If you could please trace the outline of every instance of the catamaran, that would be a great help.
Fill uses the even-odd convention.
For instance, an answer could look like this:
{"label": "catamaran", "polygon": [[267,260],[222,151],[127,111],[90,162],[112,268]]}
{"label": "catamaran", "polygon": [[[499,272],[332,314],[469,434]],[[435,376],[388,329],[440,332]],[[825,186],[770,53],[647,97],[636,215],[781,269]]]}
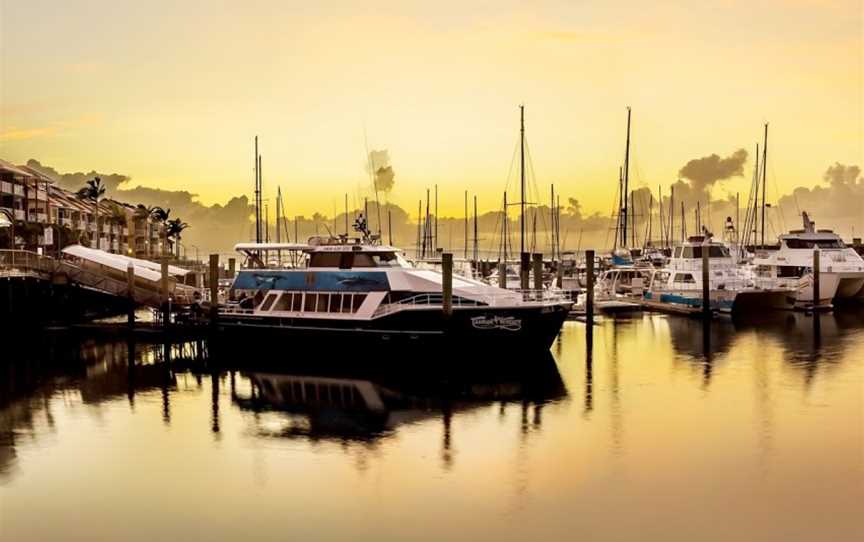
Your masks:
{"label": "catamaran", "polygon": [[855,300],[864,301],[864,260],[854,249],[847,247],[840,237],[831,230],[823,229],[817,230],[805,211],[803,215],[804,228],[779,236],[779,247],[775,249],[759,248],[752,259],[754,272],[757,277],[774,279],[784,285],[800,285],[796,302],[797,308],[810,307],[813,302],[813,282],[812,271],[814,263],[813,253],[817,248],[820,253],[820,266],[819,305],[823,307],[830,307],[833,299],[839,302]]}
{"label": "catamaran", "polygon": [[[443,274],[434,270],[413,268],[395,247],[380,244],[361,227],[363,238],[331,237],[313,237],[305,244],[242,243],[234,248],[248,257],[246,268],[239,271],[231,287],[231,300],[219,312],[218,326],[227,331],[261,331],[284,337],[306,337],[326,340],[317,344],[322,348],[356,347],[357,342],[449,345],[455,348],[480,347],[484,349],[549,349],[573,304],[567,297],[548,291],[512,291],[498,288],[473,279],[453,275],[452,280],[452,313],[444,314]],[[272,265],[274,254],[300,253],[300,258],[289,258],[293,265]]]}

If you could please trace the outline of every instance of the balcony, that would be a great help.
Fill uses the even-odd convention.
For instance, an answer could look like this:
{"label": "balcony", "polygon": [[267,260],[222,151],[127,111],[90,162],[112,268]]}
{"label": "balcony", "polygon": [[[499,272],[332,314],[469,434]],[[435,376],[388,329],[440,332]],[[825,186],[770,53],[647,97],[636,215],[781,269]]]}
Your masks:
{"label": "balcony", "polygon": [[47,193],[45,190],[29,188],[26,189],[27,196],[29,199],[33,199],[41,201],[47,201],[48,198]]}
{"label": "balcony", "polygon": [[60,217],[59,220],[59,224],[63,226],[71,227],[73,226],[73,222],[71,218],[67,217]]}
{"label": "balcony", "polygon": [[5,181],[0,181],[0,193],[12,194],[13,192],[13,186],[11,182]]}
{"label": "balcony", "polygon": [[26,217],[25,211],[21,209],[15,209],[14,213],[16,221],[17,220],[25,220],[25,215]]}
{"label": "balcony", "polygon": [[122,229],[122,235],[127,236],[130,234],[130,230],[128,227],[124,226]]}
{"label": "balcony", "polygon": [[12,193],[17,196],[22,196],[22,198],[25,194],[25,187],[21,185],[13,185],[13,189]]}

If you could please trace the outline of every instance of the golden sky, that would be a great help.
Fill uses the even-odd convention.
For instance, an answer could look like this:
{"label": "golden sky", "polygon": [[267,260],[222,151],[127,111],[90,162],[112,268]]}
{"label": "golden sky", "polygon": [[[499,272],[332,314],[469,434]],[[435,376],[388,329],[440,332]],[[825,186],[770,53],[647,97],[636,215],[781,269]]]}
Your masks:
{"label": "golden sky", "polygon": [[[18,163],[34,158],[61,171],[95,170],[131,174],[134,184],[193,191],[207,204],[252,191],[252,137],[259,134],[267,188],[281,184],[288,197],[288,214],[330,212],[346,191],[359,198],[372,191],[365,168],[366,147],[389,150],[397,180],[390,199],[412,210],[427,185],[439,184],[442,212],[461,214],[463,189],[479,195],[482,209],[498,207],[518,136],[518,104],[526,104],[528,138],[538,185],[544,196],[553,182],[564,197],[578,197],[587,211],[611,211],[618,167],[623,159],[626,106],[633,106],[633,185],[668,187],[687,160],[717,152],[725,156],[760,139],[762,122],[769,121],[769,197],[818,183],[829,164],[862,164],[862,0],[793,0],[690,2],[485,1],[475,2],[152,2],[0,0],[0,157]],[[719,192],[747,191],[748,179],[723,184]]]}

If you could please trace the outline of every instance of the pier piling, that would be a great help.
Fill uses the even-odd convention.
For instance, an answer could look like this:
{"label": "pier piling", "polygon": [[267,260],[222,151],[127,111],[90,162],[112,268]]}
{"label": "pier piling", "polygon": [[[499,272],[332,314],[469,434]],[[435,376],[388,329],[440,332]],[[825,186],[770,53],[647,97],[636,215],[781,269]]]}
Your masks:
{"label": "pier piling", "polygon": [[520,289],[525,290],[529,290],[529,276],[530,258],[530,254],[526,252],[520,252]]}
{"label": "pier piling", "polygon": [[130,328],[135,326],[135,313],[136,305],[134,296],[135,273],[133,264],[130,262],[127,268],[127,294],[128,298],[127,321]]}
{"label": "pier piling", "polygon": [[453,307],[453,284],[452,280],[453,270],[453,257],[452,253],[444,253],[441,255],[442,267],[442,297],[443,295],[442,306],[443,312],[445,317],[449,317],[452,315]]}
{"label": "pier piling", "polygon": [[586,322],[590,333],[593,328],[594,302],[594,250],[588,250],[585,252],[586,264],[586,301],[585,305],[586,313]]}
{"label": "pier piling", "polygon": [[219,254],[211,254],[209,258],[209,278],[210,300],[210,312],[211,320],[215,320],[218,315],[218,308],[219,304],[218,293],[219,269]]}
{"label": "pier piling", "polygon": [[543,290],[543,257],[542,253],[536,253],[532,255],[533,261],[533,268],[534,284],[533,286],[535,290]]}
{"label": "pier piling", "polygon": [[814,312],[819,309],[820,299],[820,251],[818,248],[813,250],[813,298],[812,303]]}
{"label": "pier piling", "polygon": [[704,319],[707,320],[711,318],[710,295],[710,274],[709,245],[703,245],[702,247],[702,314]]}

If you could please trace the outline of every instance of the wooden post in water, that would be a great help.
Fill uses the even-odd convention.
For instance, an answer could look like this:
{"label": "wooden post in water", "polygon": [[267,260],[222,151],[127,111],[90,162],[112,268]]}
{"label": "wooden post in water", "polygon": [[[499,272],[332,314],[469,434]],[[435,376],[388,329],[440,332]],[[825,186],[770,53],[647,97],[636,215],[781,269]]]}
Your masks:
{"label": "wooden post in water", "polygon": [[586,301],[585,305],[586,315],[586,320],[588,327],[588,332],[592,333],[594,310],[594,265],[595,261],[594,250],[586,250],[585,254],[586,262]]}
{"label": "wooden post in water", "polygon": [[507,269],[506,262],[500,262],[498,265],[498,287],[506,290],[507,284]]}
{"label": "wooden post in water", "polygon": [[710,262],[709,258],[710,246],[704,243],[701,248],[702,248],[702,313],[703,317],[706,321],[711,318],[710,295]]}
{"label": "wooden post in water", "polygon": [[127,294],[128,298],[127,321],[130,328],[134,327],[135,321],[135,311],[136,305],[134,295],[135,274],[134,269],[134,265],[130,262],[127,267]]}
{"label": "wooden post in water", "polygon": [[210,300],[210,311],[211,321],[215,321],[218,315],[218,307],[219,303],[218,296],[219,266],[219,254],[211,254],[209,258],[209,278]]}
{"label": "wooden post in water", "polygon": [[441,255],[442,259],[442,292],[443,296],[442,305],[444,316],[449,318],[452,314],[453,308],[453,257],[452,253],[444,253]]}
{"label": "wooden post in water", "polygon": [[235,277],[236,271],[236,258],[229,258],[228,261],[228,274],[229,274],[228,278],[232,279]]}
{"label": "wooden post in water", "polygon": [[819,307],[820,299],[820,250],[816,248],[813,253],[813,310],[817,311]]}
{"label": "wooden post in water", "polygon": [[163,255],[161,262],[161,290],[163,325],[167,327],[170,323],[169,291],[169,284],[168,261],[167,256]]}
{"label": "wooden post in water", "polygon": [[520,289],[525,290],[529,290],[529,278],[530,258],[530,254],[526,252],[520,252]]}
{"label": "wooden post in water", "polygon": [[533,264],[534,286],[533,284],[535,290],[543,290],[543,257],[542,253],[534,253],[533,256]]}

